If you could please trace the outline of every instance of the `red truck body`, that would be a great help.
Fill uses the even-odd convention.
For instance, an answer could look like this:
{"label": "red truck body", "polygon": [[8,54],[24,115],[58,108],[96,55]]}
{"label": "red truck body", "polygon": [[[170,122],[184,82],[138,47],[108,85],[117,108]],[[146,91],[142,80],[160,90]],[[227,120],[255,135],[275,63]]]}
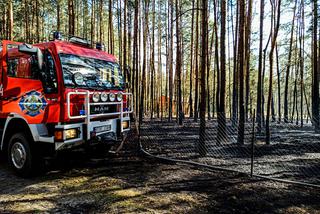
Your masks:
{"label": "red truck body", "polygon": [[[118,141],[130,128],[130,113],[132,113],[132,95],[125,92],[121,69],[115,57],[101,50],[91,48],[78,42],[55,40],[49,42],[27,46],[21,43],[9,41],[2,41],[0,52],[0,92],[1,96],[0,105],[0,149],[6,153],[14,169],[21,174],[28,174],[32,169],[16,163],[21,162],[28,163],[28,148],[40,147],[44,145],[54,151],[70,148],[83,144],[92,144],[96,143],[107,144],[112,141]],[[30,141],[25,145],[12,137],[19,134]],[[36,64],[43,61],[43,66],[37,67]]]}

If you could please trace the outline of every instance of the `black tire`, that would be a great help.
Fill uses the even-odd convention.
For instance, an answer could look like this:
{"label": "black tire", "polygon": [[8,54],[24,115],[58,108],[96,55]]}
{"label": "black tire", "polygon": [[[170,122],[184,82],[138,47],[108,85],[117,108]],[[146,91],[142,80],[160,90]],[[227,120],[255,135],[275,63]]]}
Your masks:
{"label": "black tire", "polygon": [[32,141],[27,137],[25,133],[16,133],[10,138],[8,148],[7,156],[9,165],[18,176],[23,177],[29,177],[33,175],[35,171],[35,163],[36,155],[35,151],[32,151],[31,147]]}

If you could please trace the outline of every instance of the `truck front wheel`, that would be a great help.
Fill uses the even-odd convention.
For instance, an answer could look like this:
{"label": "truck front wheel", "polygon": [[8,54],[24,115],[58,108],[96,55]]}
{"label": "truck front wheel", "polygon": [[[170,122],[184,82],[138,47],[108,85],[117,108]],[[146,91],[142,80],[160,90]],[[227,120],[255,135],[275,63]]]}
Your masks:
{"label": "truck front wheel", "polygon": [[27,137],[24,133],[17,133],[12,136],[9,141],[8,150],[8,161],[11,167],[16,173],[19,176],[24,177],[28,177],[31,175],[34,168],[34,158],[31,151],[31,146],[29,141]]}

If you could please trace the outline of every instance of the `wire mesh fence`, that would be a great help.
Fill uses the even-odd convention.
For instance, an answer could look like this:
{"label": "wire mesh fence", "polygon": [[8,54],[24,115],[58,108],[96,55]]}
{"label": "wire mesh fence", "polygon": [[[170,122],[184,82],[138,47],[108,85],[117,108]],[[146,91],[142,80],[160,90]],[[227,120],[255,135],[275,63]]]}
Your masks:
{"label": "wire mesh fence", "polygon": [[200,139],[200,120],[196,121],[192,118],[185,118],[181,126],[176,119],[169,121],[168,118],[156,119],[144,118],[140,130],[140,141],[143,149],[149,153],[158,157],[179,160],[188,161],[222,169],[234,171],[268,178],[301,183],[320,187],[320,134],[314,131],[314,127],[310,121],[303,121],[303,124],[294,122],[287,123],[272,121],[270,123],[270,142],[266,142],[266,134],[264,125],[259,131],[256,121],[250,120],[246,120],[244,124],[244,143],[239,142],[239,133],[238,124],[226,118],[226,125],[222,128],[223,132],[219,131],[217,119],[206,120],[206,131],[203,137]]}

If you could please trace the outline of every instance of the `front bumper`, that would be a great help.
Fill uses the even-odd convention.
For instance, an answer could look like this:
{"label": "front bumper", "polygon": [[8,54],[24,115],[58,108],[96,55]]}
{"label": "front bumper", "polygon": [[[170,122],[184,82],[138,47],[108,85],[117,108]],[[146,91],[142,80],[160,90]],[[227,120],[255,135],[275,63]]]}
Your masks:
{"label": "front bumper", "polygon": [[[72,148],[84,144],[91,145],[102,144],[100,143],[107,144],[113,144],[118,141],[122,140],[123,135],[130,131],[130,118],[123,118],[123,122],[124,121],[128,122],[128,127],[127,127],[121,131],[121,126],[123,125],[119,119],[112,119],[101,121],[91,121],[88,128],[85,123],[79,123],[63,125],[56,125],[55,130],[61,130],[78,129],[78,136],[72,139],[68,139],[64,136],[63,140],[55,140],[54,142],[56,151]],[[88,134],[86,130],[90,131]]]}

